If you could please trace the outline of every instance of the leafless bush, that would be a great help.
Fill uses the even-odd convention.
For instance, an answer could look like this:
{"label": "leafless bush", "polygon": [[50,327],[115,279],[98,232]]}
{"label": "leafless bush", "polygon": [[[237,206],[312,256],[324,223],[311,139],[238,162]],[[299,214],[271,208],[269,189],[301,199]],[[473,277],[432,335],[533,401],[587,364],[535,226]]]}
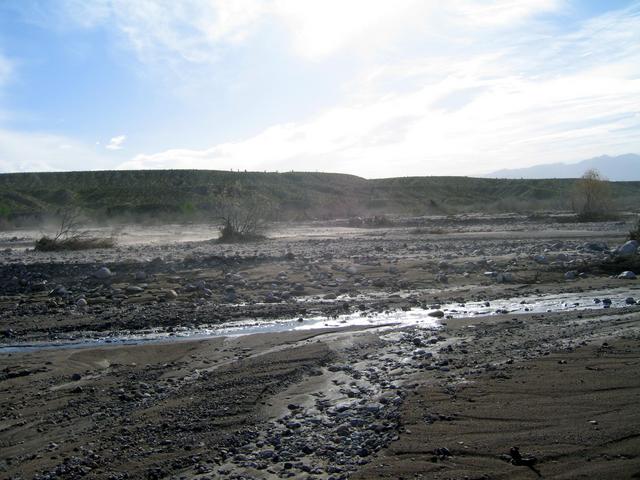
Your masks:
{"label": "leafless bush", "polygon": [[264,202],[257,198],[252,198],[248,200],[230,197],[221,197],[217,203],[216,215],[220,228],[220,234],[218,241],[222,243],[234,243],[256,241],[265,239],[264,232],[265,231],[270,209],[268,202]]}
{"label": "leafless bush", "polygon": [[51,237],[44,235],[35,242],[34,250],[43,251],[78,250],[104,248],[111,248],[115,246],[116,241],[114,236],[108,237],[93,237],[89,235],[87,231],[82,229],[83,225],[82,216],[78,209],[74,208],[66,208],[61,211],[59,225],[55,235]]}

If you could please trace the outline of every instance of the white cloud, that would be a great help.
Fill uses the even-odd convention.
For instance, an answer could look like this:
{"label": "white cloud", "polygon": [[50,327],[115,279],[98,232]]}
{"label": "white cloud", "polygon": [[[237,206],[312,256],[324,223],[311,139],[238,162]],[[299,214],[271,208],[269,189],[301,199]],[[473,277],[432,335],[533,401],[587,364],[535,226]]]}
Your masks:
{"label": "white cloud", "polygon": [[489,26],[504,25],[512,25],[537,14],[556,11],[565,6],[566,1],[560,0],[453,0],[450,5],[458,12],[458,17],[466,23],[471,23],[477,25]]}
{"label": "white cloud", "polygon": [[[333,0],[316,1],[312,0],[276,0],[274,11],[291,33],[294,51],[305,58],[319,59],[360,41],[366,40],[370,43],[376,43],[381,36],[389,34],[396,28],[399,19],[407,17],[406,13],[421,2],[413,0],[384,1],[370,0],[353,0],[349,1]],[[372,36],[373,30],[377,30],[376,36]],[[422,2],[426,6],[427,2]]]}
{"label": "white cloud", "polygon": [[73,139],[62,136],[43,133],[33,133],[19,132],[0,128],[0,172],[53,171],[87,170],[89,164],[91,169],[107,168],[108,164],[106,159],[99,154],[95,149]]}
{"label": "white cloud", "polygon": [[103,0],[88,2],[77,0],[66,0],[66,11],[68,16],[80,26],[88,28],[101,23],[112,25],[124,38],[128,46],[133,49],[141,60],[150,62],[159,61],[173,63],[181,60],[193,63],[205,63],[217,60],[222,47],[241,43],[253,32],[258,22],[263,16],[270,2],[256,0],[191,0],[169,1],[147,0]]}
{"label": "white cloud", "polygon": [[[97,0],[90,2],[79,0],[65,0],[66,13],[78,25],[89,28],[101,23],[110,24],[123,35],[128,45],[145,61],[162,60],[172,64],[181,59],[193,63],[203,63],[217,60],[226,46],[242,44],[268,21],[290,32],[292,51],[305,59],[320,60],[346,49],[352,49],[368,54],[385,49],[390,40],[428,33],[435,38],[446,34],[452,25],[473,29],[486,27],[513,26],[537,14],[557,10],[568,0],[450,0],[446,2],[428,2],[421,0],[246,0],[191,0],[171,1],[145,0]],[[456,42],[452,35],[447,41]]]}
{"label": "white cloud", "polygon": [[480,27],[516,26],[519,22],[536,14],[557,10],[565,3],[561,0],[449,0],[445,2],[428,2],[420,0],[398,0],[391,2],[387,0],[275,0],[274,12],[284,23],[292,35],[294,51],[304,57],[315,61],[349,48],[368,54],[378,51],[386,52],[389,48],[389,43],[400,38],[420,36],[436,40],[445,36],[448,43],[455,43],[459,41],[453,28],[463,26],[467,29],[476,29]]}
{"label": "white cloud", "polygon": [[[513,165],[577,160],[604,153],[613,154],[640,151],[640,18],[633,9],[607,15],[589,22],[575,32],[562,34],[545,31],[545,48],[541,48],[540,35],[535,32],[519,35],[517,44],[511,35],[500,35],[494,30],[477,35],[453,22],[439,28],[451,27],[449,36],[464,35],[469,48],[382,63],[350,85],[350,99],[307,120],[274,125],[245,140],[223,143],[204,150],[173,149],[153,154],[139,154],[119,167],[124,168],[192,168],[270,170],[321,170],[360,174],[368,177],[447,174],[477,174]],[[511,22],[515,17],[523,19],[537,11],[559,7],[557,2],[494,2],[494,11],[478,10],[479,2],[452,2],[467,16],[485,15],[487,21]],[[310,43],[307,51],[320,55],[328,54],[335,46]]]}
{"label": "white cloud", "polygon": [[106,149],[111,150],[120,150],[123,148],[123,144],[126,139],[126,135],[118,135],[120,136],[112,137],[109,142],[105,147]]}

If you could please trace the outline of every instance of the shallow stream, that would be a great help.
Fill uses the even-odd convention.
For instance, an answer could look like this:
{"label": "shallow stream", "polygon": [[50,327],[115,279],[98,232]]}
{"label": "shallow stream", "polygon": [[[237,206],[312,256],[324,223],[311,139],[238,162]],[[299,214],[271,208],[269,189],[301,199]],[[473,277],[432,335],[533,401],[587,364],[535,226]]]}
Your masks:
{"label": "shallow stream", "polygon": [[640,304],[640,285],[621,288],[587,292],[519,297],[461,304],[456,303],[414,308],[406,311],[400,310],[375,313],[369,312],[356,312],[333,317],[315,316],[301,318],[264,321],[252,320],[236,321],[232,323],[213,325],[204,325],[190,328],[156,329],[127,332],[84,332],[76,335],[70,334],[53,341],[5,344],[0,345],[0,354],[14,353],[57,348],[84,348],[108,345],[130,345],[152,342],[167,342],[268,333],[311,330],[325,328],[415,326],[422,328],[438,328],[442,319],[464,318],[493,315],[543,313],[606,309],[619,309],[625,307],[640,308],[635,302],[636,298]]}

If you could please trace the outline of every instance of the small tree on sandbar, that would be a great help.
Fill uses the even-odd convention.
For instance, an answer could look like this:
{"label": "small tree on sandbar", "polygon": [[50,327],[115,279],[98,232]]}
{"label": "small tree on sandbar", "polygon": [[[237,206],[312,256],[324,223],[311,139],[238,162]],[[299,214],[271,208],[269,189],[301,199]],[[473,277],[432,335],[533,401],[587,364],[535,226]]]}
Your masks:
{"label": "small tree on sandbar", "polygon": [[573,209],[577,214],[580,219],[585,221],[609,218],[612,216],[612,199],[609,181],[597,169],[590,169],[584,173],[582,177],[577,181],[574,189],[572,203]]}

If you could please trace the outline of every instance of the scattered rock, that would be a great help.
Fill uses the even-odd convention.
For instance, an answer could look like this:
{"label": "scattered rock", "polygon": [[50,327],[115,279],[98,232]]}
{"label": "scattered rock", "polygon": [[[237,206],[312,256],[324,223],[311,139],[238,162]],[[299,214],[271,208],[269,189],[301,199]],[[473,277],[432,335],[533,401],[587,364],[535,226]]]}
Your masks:
{"label": "scattered rock", "polygon": [[167,300],[172,300],[177,298],[178,296],[178,295],[175,290],[169,289],[164,292],[164,295]]}
{"label": "scattered rock", "polygon": [[534,466],[537,462],[537,458],[534,456],[528,455],[530,456],[522,456],[519,451],[519,448],[514,446],[510,450],[510,454],[504,457],[510,458],[510,463],[517,466]]}
{"label": "scattered rock", "polygon": [[630,271],[625,271],[618,275],[618,279],[634,280],[638,277],[636,275],[634,272]]}
{"label": "scattered rock", "polygon": [[59,285],[54,288],[54,289],[50,291],[48,295],[50,296],[57,297],[65,297],[69,295],[70,293],[64,286],[60,285]]}
{"label": "scattered rock", "polygon": [[108,267],[104,266],[99,269],[93,274],[94,277],[101,280],[105,280],[111,278],[113,274],[112,273]]}
{"label": "scattered rock", "polygon": [[616,249],[616,254],[623,257],[627,257],[632,256],[637,254],[639,245],[636,240],[629,240],[624,244]]}
{"label": "scattered rock", "polygon": [[546,256],[542,255],[535,255],[533,258],[534,262],[538,263],[539,264],[547,264],[548,262],[548,260]]}
{"label": "scattered rock", "polygon": [[584,244],[583,245],[583,249],[587,251],[599,252],[603,252],[608,250],[608,247],[606,243],[602,242],[588,242]]}

